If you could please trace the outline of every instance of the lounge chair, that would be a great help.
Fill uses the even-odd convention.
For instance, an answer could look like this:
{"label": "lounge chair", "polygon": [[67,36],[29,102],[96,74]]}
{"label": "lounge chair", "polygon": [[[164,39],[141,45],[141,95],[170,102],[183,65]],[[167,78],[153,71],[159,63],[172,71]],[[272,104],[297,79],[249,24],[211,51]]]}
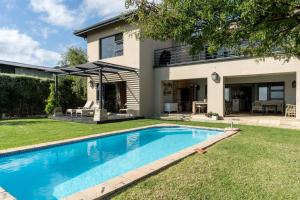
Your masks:
{"label": "lounge chair", "polygon": [[87,101],[85,105],[83,106],[85,107],[79,107],[76,109],[67,109],[66,111],[66,115],[67,117],[69,113],[70,117],[73,117],[74,113],[77,117],[76,110],[79,109],[88,109],[92,106],[93,102],[94,101]]}
{"label": "lounge chair", "polygon": [[74,115],[76,113],[76,109],[67,109],[66,111],[66,115],[67,117],[69,113],[70,117],[73,117],[73,113]]}
{"label": "lounge chair", "polygon": [[84,107],[80,107],[76,109],[75,110],[76,118],[79,114],[82,118],[84,116],[93,116],[94,114],[94,108],[92,108],[93,104],[93,101],[87,101]]}
{"label": "lounge chair", "polygon": [[127,113],[128,111],[127,107],[127,103],[125,103],[123,109],[122,107],[119,111],[119,113]]}

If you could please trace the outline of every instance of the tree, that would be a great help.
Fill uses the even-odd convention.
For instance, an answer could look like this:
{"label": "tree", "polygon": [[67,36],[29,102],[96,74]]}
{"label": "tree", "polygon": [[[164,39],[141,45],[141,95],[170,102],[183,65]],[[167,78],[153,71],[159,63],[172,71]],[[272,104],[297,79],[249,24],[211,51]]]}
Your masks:
{"label": "tree", "polygon": [[[209,46],[209,51],[213,52],[222,47],[226,47],[238,51],[243,54],[254,56],[263,57],[271,56],[277,58],[284,58],[288,59],[294,56],[300,58],[300,0],[179,0],[161,0],[159,4],[146,0],[126,0],[126,7],[136,9],[133,16],[129,18],[129,22],[137,25],[140,29],[139,37],[144,38],[150,38],[163,41],[170,39],[183,43],[192,45],[191,52],[196,53],[204,49],[205,44]],[[279,55],[278,50],[285,53]]]}
{"label": "tree", "polygon": [[[73,47],[69,47],[66,52],[62,54],[62,58],[61,65],[65,65],[73,67],[77,65],[83,64],[87,63],[87,56],[86,52],[83,48],[79,47],[71,46]],[[87,92],[87,82],[86,78],[83,77],[69,76],[67,78],[72,80],[73,82],[72,87],[72,91],[77,95],[84,101],[86,100]]]}
{"label": "tree", "polygon": [[66,65],[71,66],[75,66],[81,64],[83,64],[87,62],[87,57],[86,52],[83,48],[79,47],[72,46],[68,48],[66,52],[62,54],[62,59],[61,64],[62,66]]}

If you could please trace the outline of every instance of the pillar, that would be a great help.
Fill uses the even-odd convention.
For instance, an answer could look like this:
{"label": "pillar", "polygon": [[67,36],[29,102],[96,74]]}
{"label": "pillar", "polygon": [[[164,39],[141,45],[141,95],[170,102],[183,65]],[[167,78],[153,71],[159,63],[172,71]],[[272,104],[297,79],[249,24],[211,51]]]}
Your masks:
{"label": "pillar", "polygon": [[300,71],[296,72],[296,118],[299,119],[300,119]]}
{"label": "pillar", "polygon": [[219,75],[219,80],[214,81],[213,79],[212,81],[212,77],[208,77],[207,80],[207,99],[208,107],[207,112],[219,113],[219,116],[224,116],[224,79],[223,77]]}

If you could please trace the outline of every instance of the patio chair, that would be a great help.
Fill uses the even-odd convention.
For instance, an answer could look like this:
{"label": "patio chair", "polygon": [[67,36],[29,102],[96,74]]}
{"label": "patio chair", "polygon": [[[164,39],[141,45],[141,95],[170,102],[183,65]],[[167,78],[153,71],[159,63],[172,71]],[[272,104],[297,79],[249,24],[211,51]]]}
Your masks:
{"label": "patio chair", "polygon": [[73,117],[73,113],[74,115],[76,113],[76,109],[67,109],[66,111],[66,115],[67,117],[69,113],[70,117]]}
{"label": "patio chair", "polygon": [[128,111],[127,107],[127,103],[125,103],[123,109],[122,107],[119,111],[119,113],[127,113]]}
{"label": "patio chair", "polygon": [[81,118],[84,116],[91,117],[89,116],[94,116],[94,111],[96,110],[92,109],[76,109],[75,114],[76,112],[76,116],[77,118],[79,114]]}
{"label": "patio chair", "polygon": [[285,117],[296,117],[296,105],[288,104],[286,104]]}
{"label": "patio chair", "polygon": [[87,101],[85,105],[83,106],[85,107],[79,107],[76,109],[75,110],[76,117],[78,117],[79,114],[81,117],[86,116],[93,116],[94,114],[94,108],[92,108],[93,104],[94,104],[93,101]]}
{"label": "patio chair", "polygon": [[252,113],[257,112],[264,112],[264,109],[261,101],[256,101],[252,103]]}

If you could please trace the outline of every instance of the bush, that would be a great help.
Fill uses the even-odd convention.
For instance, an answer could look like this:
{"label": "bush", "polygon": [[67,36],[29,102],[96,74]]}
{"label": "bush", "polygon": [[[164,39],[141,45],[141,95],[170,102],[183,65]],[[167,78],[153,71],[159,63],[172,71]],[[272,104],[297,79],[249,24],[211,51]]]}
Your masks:
{"label": "bush", "polygon": [[0,75],[0,117],[4,113],[9,116],[16,116],[21,117],[33,115],[38,115],[45,114],[44,107],[45,109],[46,100],[49,95],[49,87],[52,80],[48,79],[42,79],[31,77],[26,76],[6,75]]}
{"label": "bush", "polygon": [[[76,81],[79,79],[75,79],[73,78],[75,77],[68,76],[64,77],[59,77],[58,84],[58,100],[59,104],[62,109],[64,113],[66,109],[71,108],[81,107],[85,104],[86,100],[86,96],[85,94],[85,98],[83,93],[86,93],[86,89],[78,82]],[[82,94],[81,92],[77,90],[77,88],[81,88]],[[78,76],[74,78],[79,78]]]}
{"label": "bush", "polygon": [[50,92],[49,96],[47,100],[47,105],[46,103],[45,111],[48,115],[52,114],[54,110],[58,105],[57,96],[56,98],[55,90],[55,86],[52,82],[50,85]]}

